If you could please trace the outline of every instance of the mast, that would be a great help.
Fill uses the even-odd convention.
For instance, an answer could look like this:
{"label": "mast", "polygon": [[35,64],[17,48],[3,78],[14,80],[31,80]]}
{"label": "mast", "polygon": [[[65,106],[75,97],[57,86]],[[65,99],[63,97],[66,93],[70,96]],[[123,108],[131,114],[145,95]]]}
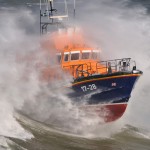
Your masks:
{"label": "mast", "polygon": [[50,25],[55,25],[59,26],[57,25],[62,24],[62,20],[65,18],[68,18],[68,11],[67,4],[66,0],[64,0],[65,6],[65,13],[64,15],[60,15],[56,14],[57,10],[58,9],[55,9],[53,4],[53,0],[43,0],[45,4],[45,8],[46,7],[45,9],[43,4],[42,6],[42,0],[40,0],[40,34],[48,33],[47,32],[47,26]]}
{"label": "mast", "polygon": [[42,31],[41,30],[41,0],[40,1],[40,36]]}
{"label": "mast", "polygon": [[74,0],[74,17],[75,19],[75,15],[76,11],[75,13],[76,5],[76,0]]}
{"label": "mast", "polygon": [[57,12],[57,9],[54,9],[53,6],[53,0],[49,0],[50,11],[49,9],[50,13],[49,16],[53,16],[53,11]]}

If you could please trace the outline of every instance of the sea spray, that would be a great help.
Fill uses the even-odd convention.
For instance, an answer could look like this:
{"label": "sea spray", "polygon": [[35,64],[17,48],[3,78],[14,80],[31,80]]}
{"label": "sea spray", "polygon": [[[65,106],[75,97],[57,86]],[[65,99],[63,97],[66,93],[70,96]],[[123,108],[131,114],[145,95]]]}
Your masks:
{"label": "sea spray", "polygon": [[1,95],[1,107],[4,107],[1,110],[1,118],[2,122],[0,127],[1,134],[5,136],[23,138],[31,138],[32,136],[23,129],[19,124],[14,117],[14,113],[16,110],[27,115],[31,118],[35,119],[41,122],[48,124],[52,124],[68,132],[71,132],[77,134],[86,134],[87,132],[86,128],[99,123],[98,119],[91,118],[91,120],[85,116],[85,113],[80,111],[76,105],[72,103],[72,102],[65,94],[68,89],[64,90],[66,85],[67,87],[73,79],[68,74],[64,73],[60,70],[57,70],[57,74],[61,74],[61,80],[57,79],[48,82],[44,81],[41,77],[41,72],[49,66],[56,65],[52,58],[56,56],[51,53],[46,65],[45,62],[47,54],[42,46],[42,41],[43,37],[39,38],[26,33],[26,30],[20,26],[19,20],[26,19],[31,21],[30,24],[34,24],[34,20],[31,12],[27,10],[23,10],[19,11],[19,19],[18,16],[18,12],[14,9],[12,14],[5,12],[1,13],[1,20],[9,23],[6,27],[4,22],[1,23],[1,36],[0,41],[1,45],[0,54],[1,60],[0,69],[1,81],[0,79],[1,87],[0,91]]}
{"label": "sea spray", "polygon": [[80,22],[85,28],[88,37],[90,42],[93,41],[102,49],[101,60],[113,59],[118,58],[124,58],[129,57],[135,60],[137,65],[137,69],[143,70],[143,76],[139,80],[132,93],[125,115],[123,116],[124,122],[129,124],[133,124],[137,126],[141,126],[145,127],[149,129],[148,125],[149,125],[150,121],[149,117],[149,98],[150,96],[148,91],[149,87],[149,79],[150,71],[149,73],[150,65],[149,61],[150,57],[150,50],[149,52],[150,46],[150,19],[146,7],[137,3],[137,5],[131,5],[130,1],[123,0],[119,1],[112,0],[104,1],[103,0],[99,1],[95,0],[96,1],[88,1],[83,9],[79,9],[83,11],[81,11],[79,17]]}
{"label": "sea spray", "polygon": [[[31,46],[30,41],[30,40],[26,35],[24,30],[20,28],[18,23],[25,15],[25,19],[29,12],[27,11],[16,12],[15,9],[11,9],[12,12],[3,11],[0,15],[1,20],[0,25],[1,30],[0,31],[0,46],[1,44],[0,51],[0,93],[1,97],[0,104],[1,109],[0,110],[0,118],[1,122],[0,127],[0,134],[4,136],[20,138],[24,139],[33,137],[30,133],[26,132],[15,119],[14,116],[15,109],[20,109],[23,105],[25,98],[26,100],[28,96],[30,96],[27,90],[28,90],[28,84],[26,87],[26,82],[21,80],[23,75],[23,71],[25,66],[17,63],[16,62],[17,53],[25,51],[30,47],[29,51],[35,49],[35,45]],[[29,77],[32,82],[32,78],[33,74]],[[30,89],[30,95],[34,94]],[[31,82],[30,82],[30,86],[34,87]],[[29,21],[31,18],[28,17]],[[33,90],[36,91],[36,88]],[[19,17],[18,15],[19,12]]]}
{"label": "sea spray", "polygon": [[[80,116],[79,109],[74,105],[71,102],[62,92],[62,89],[56,90],[55,85],[56,83],[51,84],[50,87],[47,84],[45,85],[39,81],[38,74],[31,65],[27,66],[26,62],[22,64],[16,64],[14,68],[20,80],[15,84],[10,85],[14,85],[9,89],[18,88],[20,92],[11,92],[16,96],[15,100],[11,101],[9,100],[7,104],[11,105],[12,109],[22,110],[30,116],[42,122],[47,123],[53,123],[57,125],[61,125],[62,129],[66,129],[68,127],[69,131],[76,133],[92,136],[102,136],[102,132],[105,137],[106,132],[103,132],[106,126],[109,128],[108,134],[116,132],[122,127],[120,121],[107,125],[103,128],[96,119],[84,117],[84,113]],[[149,33],[147,33],[149,21],[145,13],[145,9],[141,8],[134,8],[134,10],[127,9],[124,5],[119,9],[121,3],[113,3],[113,7],[106,6],[106,4],[100,2],[100,7],[96,13],[86,13],[85,9],[83,10],[86,14],[91,15],[96,15],[99,17],[95,17],[96,21],[91,21],[92,25],[91,27],[89,23],[89,28],[92,29],[92,34],[90,34],[96,44],[103,49],[101,56],[102,58],[127,57],[132,57],[137,60],[138,66],[142,67],[141,70],[144,66],[143,70],[149,68],[145,66],[146,63],[149,67],[148,58],[147,53],[149,55],[148,49],[149,47],[148,42],[149,44],[148,36],[149,38]],[[4,48],[7,51],[2,51],[2,59],[5,55],[5,53],[11,54],[13,55],[9,57],[15,59],[16,54],[12,53],[12,50],[23,53],[27,54],[31,54],[30,51],[33,51],[32,55],[37,52],[36,50],[42,49],[39,45],[39,41],[36,37],[27,36],[23,28],[18,27],[18,19],[16,19],[17,13],[13,17],[9,13],[5,14],[5,15],[8,20],[5,21],[14,23],[8,25],[6,30],[2,30],[3,34],[1,34],[1,40],[5,41]],[[131,113],[135,114],[135,110],[133,106],[129,112],[128,120]],[[128,13],[129,18],[124,17],[127,12],[127,10],[131,10]],[[11,62],[10,68],[13,68],[12,65],[14,61],[10,61],[10,59],[7,60]],[[96,32],[93,30],[93,24],[95,29],[98,28],[100,33],[96,30]],[[144,45],[144,49],[147,54],[143,54],[143,46],[140,45]],[[5,76],[11,80],[12,75],[7,77],[8,72]],[[27,80],[22,80],[22,76],[27,77]],[[132,105],[137,106],[135,99]],[[132,123],[132,117],[128,123]],[[3,29],[5,29],[5,24],[3,24]],[[31,73],[29,76],[28,74],[30,69]],[[42,55],[39,59],[43,60]],[[143,114],[148,112],[142,111]],[[138,49],[139,51],[138,55],[134,55],[137,54]],[[136,119],[136,115],[132,116]],[[88,17],[88,19],[93,17],[86,16]],[[30,22],[35,21],[31,19]],[[130,51],[134,49],[136,51]],[[20,86],[17,86],[19,82]],[[141,65],[141,60],[143,60]],[[144,120],[141,121],[144,123]],[[134,41],[134,43],[130,41]]]}

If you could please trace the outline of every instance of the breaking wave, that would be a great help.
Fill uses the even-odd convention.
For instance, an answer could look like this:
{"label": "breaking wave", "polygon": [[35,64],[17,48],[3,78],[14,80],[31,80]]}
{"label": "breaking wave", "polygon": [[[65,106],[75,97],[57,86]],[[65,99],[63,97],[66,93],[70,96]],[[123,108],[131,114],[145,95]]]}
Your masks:
{"label": "breaking wave", "polygon": [[[40,131],[45,133],[45,129],[56,131],[64,135],[68,133],[69,135],[78,136],[89,138],[113,138],[117,139],[121,137],[125,139],[132,135],[127,134],[124,138],[124,130],[126,134],[125,124],[130,124],[149,130],[149,111],[150,103],[148,102],[150,85],[148,81],[148,78],[150,74],[150,64],[149,60],[150,56],[149,46],[150,26],[149,27],[150,21],[145,7],[141,6],[129,8],[126,5],[127,1],[124,1],[116,3],[112,0],[110,0],[106,3],[105,1],[95,1],[100,4],[98,5],[87,3],[85,7],[81,9],[79,5],[79,12],[84,12],[84,15],[79,16],[80,27],[84,26],[89,40],[92,44],[96,45],[102,49],[102,59],[108,59],[124,57],[131,57],[137,61],[137,67],[144,72],[132,94],[127,111],[123,118],[113,123],[105,124],[100,124],[99,119],[95,118],[91,118],[83,112],[79,111],[78,107],[71,102],[65,95],[63,89],[59,86],[58,82],[53,82],[50,84],[42,83],[39,79],[39,74],[34,65],[30,63],[26,60],[21,62],[15,60],[21,55],[31,56],[36,55],[36,61],[44,61],[45,55],[39,51],[43,50],[40,44],[41,40],[34,31],[35,31],[34,27],[37,28],[37,16],[30,10],[23,9],[17,10],[14,8],[6,8],[1,9],[0,36],[0,93],[1,97],[0,104],[0,134],[2,137],[0,140],[3,146],[7,147],[8,140],[7,137],[12,137],[12,140],[17,143],[16,139],[31,139],[36,136],[42,138],[38,135]],[[149,138],[149,132],[143,131],[134,131],[138,128],[127,126],[128,133],[133,130],[135,137],[139,136],[143,138]],[[65,84],[69,84],[70,78],[65,80]],[[94,10],[92,13],[88,13],[89,9]],[[36,125],[38,126],[39,130],[36,130]],[[80,5],[83,5],[81,0]],[[31,32],[28,32],[29,27]]]}

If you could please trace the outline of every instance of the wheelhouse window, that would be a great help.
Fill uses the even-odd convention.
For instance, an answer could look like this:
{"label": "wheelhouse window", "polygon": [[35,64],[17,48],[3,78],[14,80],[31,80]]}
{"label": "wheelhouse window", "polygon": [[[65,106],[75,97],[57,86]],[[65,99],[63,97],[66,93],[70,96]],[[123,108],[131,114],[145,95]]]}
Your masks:
{"label": "wheelhouse window", "polygon": [[100,52],[97,50],[93,50],[92,54],[92,58],[95,59],[99,59]]}
{"label": "wheelhouse window", "polygon": [[65,62],[69,61],[69,52],[65,52],[64,55],[64,60]]}
{"label": "wheelhouse window", "polygon": [[75,52],[71,52],[71,60],[79,60],[80,56],[80,51],[73,51]]}
{"label": "wheelhouse window", "polygon": [[56,55],[56,59],[59,64],[61,63],[61,53],[57,53]]}
{"label": "wheelhouse window", "polygon": [[85,50],[83,51],[82,52],[82,59],[90,59],[90,57],[91,51],[89,50]]}

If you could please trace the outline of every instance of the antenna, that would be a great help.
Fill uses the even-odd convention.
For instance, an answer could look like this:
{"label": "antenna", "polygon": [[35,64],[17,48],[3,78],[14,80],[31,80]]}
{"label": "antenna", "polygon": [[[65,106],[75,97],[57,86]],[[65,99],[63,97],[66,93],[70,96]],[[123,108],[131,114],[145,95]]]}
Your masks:
{"label": "antenna", "polygon": [[74,19],[75,17],[75,12],[76,4],[76,0],[74,0]]}
{"label": "antenna", "polygon": [[53,0],[47,0],[49,1],[50,9],[49,11],[52,12],[48,15],[50,16],[48,17],[53,16],[53,11],[55,11],[56,13],[57,9],[53,9]]}
{"label": "antenna", "polygon": [[40,1],[40,36],[42,31],[41,30],[41,0]]}
{"label": "antenna", "polygon": [[68,12],[67,1],[66,0],[64,1],[65,3],[65,12],[68,17]]}

